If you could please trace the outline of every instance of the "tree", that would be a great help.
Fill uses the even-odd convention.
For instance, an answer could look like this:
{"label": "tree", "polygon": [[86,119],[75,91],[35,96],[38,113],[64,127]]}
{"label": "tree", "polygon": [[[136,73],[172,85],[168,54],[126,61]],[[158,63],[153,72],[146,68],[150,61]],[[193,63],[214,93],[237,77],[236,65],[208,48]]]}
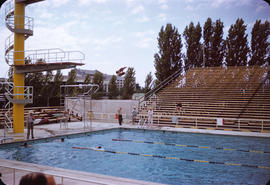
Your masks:
{"label": "tree", "polygon": [[122,98],[125,99],[131,99],[132,95],[133,95],[136,83],[135,82],[135,73],[134,68],[128,68],[125,76],[123,89],[123,93]]}
{"label": "tree", "polygon": [[33,95],[34,93],[33,100],[33,106],[42,106],[43,102],[42,101],[43,97],[42,99],[43,92],[42,94],[42,89],[44,86],[44,77],[41,71],[37,73],[27,73],[25,76],[25,86],[33,86]]}
{"label": "tree", "polygon": [[245,25],[243,19],[237,19],[235,24],[230,27],[228,35],[226,39],[226,62],[227,66],[243,66],[247,65],[247,59],[249,51],[248,43],[247,38],[248,35],[245,33],[246,29],[247,26]]}
{"label": "tree", "polygon": [[156,70],[155,75],[157,79],[157,83],[159,83],[166,79],[169,76],[177,71],[182,69],[182,60],[183,56],[181,52],[182,48],[182,45],[181,36],[176,28],[170,24],[167,24],[165,30],[163,26],[161,28],[160,33],[159,31],[158,44],[159,52],[154,55],[154,59],[155,67]]}
{"label": "tree", "polygon": [[[249,65],[261,65],[259,66],[266,64],[269,59],[270,55],[270,44],[268,40],[268,39],[270,36],[270,26],[268,21],[265,21],[265,23],[261,23],[261,20],[257,20],[253,27],[251,34],[251,58],[249,62]],[[270,61],[268,61],[268,65],[269,63]]]}
{"label": "tree", "polygon": [[55,97],[60,97],[60,85],[62,84],[63,80],[63,76],[61,70],[57,70],[56,74],[55,74],[53,82],[53,86],[52,91]]}
{"label": "tree", "polygon": [[93,84],[95,84],[99,85],[99,88],[97,92],[95,93],[97,94],[93,94],[92,97],[95,99],[100,99],[98,98],[102,97],[103,93],[103,83],[104,77],[102,73],[98,71],[94,74],[93,80]]}
{"label": "tree", "polygon": [[87,74],[85,77],[83,84],[84,83],[85,84],[87,84],[91,83],[91,78],[90,74]]}
{"label": "tree", "polygon": [[[68,78],[66,84],[69,85],[75,85],[75,84],[77,80],[76,81],[77,75],[76,71],[77,70],[73,69],[68,73]],[[75,87],[71,87],[73,88],[68,88],[69,90],[68,95],[70,96],[74,96],[77,92],[77,88]]]}
{"label": "tree", "polygon": [[202,32],[201,27],[199,23],[195,27],[192,21],[189,26],[186,26],[186,27],[183,34],[184,37],[186,42],[185,42],[187,50],[186,54],[185,65],[185,70],[189,70],[191,68],[196,67],[200,67],[202,66],[203,58],[202,44],[201,44],[200,40],[202,36]]}
{"label": "tree", "polygon": [[212,62],[213,63],[212,59],[210,55],[212,48],[211,49],[212,43],[211,43],[213,36],[213,24],[211,18],[208,18],[204,25],[203,35],[204,41],[204,63],[206,67],[211,66]]}
{"label": "tree", "polygon": [[147,77],[146,75],[145,84],[144,91],[145,93],[149,92],[152,88],[152,85],[153,79],[151,71],[150,73],[148,73]]}
{"label": "tree", "polygon": [[203,47],[204,51],[204,55],[203,62],[206,67],[221,66],[223,61],[224,53],[223,42],[223,24],[220,20],[216,20],[216,21],[214,24],[211,19],[212,18],[208,18],[204,25],[203,35],[204,41],[204,45]]}
{"label": "tree", "polygon": [[115,99],[118,95],[119,93],[116,81],[116,77],[114,74],[110,80],[108,89],[109,93],[109,99]]}
{"label": "tree", "polygon": [[224,28],[223,22],[219,21],[221,20],[216,20],[214,27],[214,33],[212,43],[212,49],[211,58],[213,61],[213,65],[210,66],[222,66],[224,55],[224,48],[223,31],[223,26]]}
{"label": "tree", "polygon": [[45,100],[46,98],[46,105],[49,106],[50,106],[50,102],[49,104],[50,101],[49,101],[53,94],[52,93],[52,85],[53,87],[52,82],[51,84],[53,78],[52,71],[47,71],[45,76],[44,77],[43,86],[41,92],[42,92],[42,96]]}

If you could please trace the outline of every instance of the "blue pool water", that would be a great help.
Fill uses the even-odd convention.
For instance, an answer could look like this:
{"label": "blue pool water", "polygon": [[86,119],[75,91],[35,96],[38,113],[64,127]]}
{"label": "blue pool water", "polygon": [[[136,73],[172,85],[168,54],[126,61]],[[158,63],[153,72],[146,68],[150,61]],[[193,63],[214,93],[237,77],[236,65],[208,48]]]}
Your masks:
{"label": "blue pool water", "polygon": [[[199,134],[152,131],[121,129],[110,130],[76,135],[66,137],[64,143],[60,142],[60,138],[51,139],[36,141],[32,143],[30,148],[24,148],[19,143],[0,146],[0,157],[2,158],[52,166],[69,169],[96,173],[121,177],[131,178],[168,184],[266,184],[270,177],[270,169],[256,168],[256,166],[263,166],[270,167],[270,153],[248,152],[248,150],[270,152],[270,143],[268,138],[241,137]],[[81,149],[75,149],[71,147],[95,147],[101,145],[105,151],[122,152],[128,152],[123,154]],[[113,139],[129,140],[131,141],[113,141]],[[235,165],[233,164],[250,165],[251,167]],[[151,156],[133,155],[135,154],[146,154]],[[210,161],[215,163],[206,163],[202,161]],[[226,150],[225,148],[234,149],[232,150]],[[181,158],[186,160],[177,160]]]}

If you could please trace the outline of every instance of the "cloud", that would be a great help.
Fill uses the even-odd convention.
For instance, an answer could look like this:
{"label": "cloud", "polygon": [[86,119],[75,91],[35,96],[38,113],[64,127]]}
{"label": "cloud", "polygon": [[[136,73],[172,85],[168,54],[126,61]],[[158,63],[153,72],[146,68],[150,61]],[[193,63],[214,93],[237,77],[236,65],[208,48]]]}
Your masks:
{"label": "cloud", "polygon": [[149,48],[154,45],[155,36],[156,36],[155,32],[151,30],[147,30],[149,31],[141,32],[137,32],[133,34],[135,38],[134,40],[136,41],[135,44],[136,47],[141,48]]}
{"label": "cloud", "polygon": [[165,13],[161,13],[158,15],[158,19],[161,21],[166,21],[167,19],[167,15]]}
{"label": "cloud", "polygon": [[61,1],[57,0],[52,0],[52,5],[55,7],[59,7],[64,5],[68,3],[70,0],[59,0]]}
{"label": "cloud", "polygon": [[135,20],[141,23],[149,22],[150,20],[150,18],[148,16],[144,15],[139,17]]}
{"label": "cloud", "polygon": [[132,14],[136,14],[140,13],[144,11],[144,6],[140,5],[134,8],[133,9],[131,12]]}
{"label": "cloud", "polygon": [[96,50],[99,51],[107,49],[107,47],[115,45],[117,43],[119,43],[123,41],[123,38],[122,37],[114,36],[109,36],[105,38],[98,38],[90,39],[89,43],[90,42],[93,46],[95,51]]}
{"label": "cloud", "polygon": [[253,4],[254,4],[254,0],[211,0],[209,1],[212,7],[216,8],[220,7],[224,7],[229,8],[233,6],[249,6]]}
{"label": "cloud", "polygon": [[164,9],[168,9],[168,3],[167,5],[168,1],[169,0],[158,0],[159,5],[160,3],[160,8],[166,10]]}
{"label": "cloud", "polygon": [[257,2],[256,5],[256,12],[261,12],[261,11],[269,9],[269,4],[265,3],[267,2],[259,1],[261,2]]}
{"label": "cloud", "polygon": [[78,4],[81,6],[89,5],[93,3],[97,3],[100,4],[105,3],[109,0],[78,0]]}

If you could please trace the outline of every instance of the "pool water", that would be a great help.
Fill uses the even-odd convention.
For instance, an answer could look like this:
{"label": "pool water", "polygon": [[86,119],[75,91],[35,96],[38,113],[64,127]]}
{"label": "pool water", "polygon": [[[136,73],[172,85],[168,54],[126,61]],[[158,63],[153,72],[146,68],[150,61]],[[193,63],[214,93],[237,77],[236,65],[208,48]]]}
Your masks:
{"label": "pool water", "polygon": [[[2,158],[27,162],[69,169],[115,176],[169,184],[266,184],[270,179],[270,169],[255,168],[259,166],[270,167],[270,143],[268,138],[242,137],[200,134],[154,131],[150,131],[131,129],[111,129],[113,130],[102,131],[69,136],[65,136],[65,141],[61,142],[59,138],[36,141],[30,143],[31,147],[27,148],[20,146],[21,144],[12,144],[0,146],[0,157]],[[105,152],[91,150],[91,147],[101,146]],[[72,147],[90,148],[88,149],[77,149]]]}

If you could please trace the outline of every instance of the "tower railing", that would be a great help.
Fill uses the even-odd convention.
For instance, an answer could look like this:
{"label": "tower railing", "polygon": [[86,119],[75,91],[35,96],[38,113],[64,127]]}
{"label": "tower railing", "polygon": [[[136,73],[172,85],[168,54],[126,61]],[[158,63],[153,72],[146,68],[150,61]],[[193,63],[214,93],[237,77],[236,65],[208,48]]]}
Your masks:
{"label": "tower railing", "polygon": [[[27,64],[36,64],[55,63],[62,63],[67,62],[69,63],[74,62],[78,63],[83,64],[82,60],[85,60],[85,54],[79,51],[64,51],[58,48],[54,48],[56,49],[46,49],[32,50],[20,51],[16,51],[16,53],[22,53],[24,52],[26,57],[23,59],[14,59],[14,51],[10,51],[6,56],[7,63],[11,64],[11,63],[15,62],[24,61],[26,65]],[[13,43],[12,40],[8,41]]]}

